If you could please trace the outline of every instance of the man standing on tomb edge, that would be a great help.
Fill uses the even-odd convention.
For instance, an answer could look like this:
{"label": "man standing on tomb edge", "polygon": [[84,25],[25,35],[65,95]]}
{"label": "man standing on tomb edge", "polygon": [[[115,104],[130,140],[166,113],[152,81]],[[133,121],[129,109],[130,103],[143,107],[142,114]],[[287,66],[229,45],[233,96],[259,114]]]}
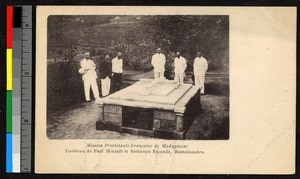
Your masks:
{"label": "man standing on tomb edge", "polygon": [[89,52],[85,52],[85,56],[83,60],[81,61],[80,66],[81,64],[81,68],[79,71],[82,75],[82,80],[83,78],[85,97],[86,101],[90,101],[90,88],[92,88],[92,91],[94,96],[96,100],[100,98],[99,96],[99,92],[96,80],[97,79],[97,75],[95,69],[96,69],[96,65],[95,64],[90,58],[90,54]]}
{"label": "man standing on tomb edge", "polygon": [[117,57],[115,57],[112,61],[112,88],[113,92],[119,91],[121,87],[122,79],[123,68],[123,64],[122,53],[120,52],[118,52]]}
{"label": "man standing on tomb edge", "polygon": [[176,54],[176,58],[174,60],[174,64],[175,68],[174,70],[175,76],[174,80],[179,83],[181,84],[185,83],[184,82],[185,71],[187,67],[186,60],[184,57],[182,57],[180,52],[177,52]]}
{"label": "man standing on tomb edge", "polygon": [[162,54],[162,52],[161,48],[158,48],[157,51],[157,53],[152,56],[152,58],[151,63],[154,68],[154,77],[155,79],[164,78],[165,67],[166,59],[164,54]]}
{"label": "man standing on tomb edge", "polygon": [[194,61],[193,69],[195,78],[195,85],[200,85],[201,90],[201,94],[204,94],[204,86],[205,78],[205,74],[208,68],[208,64],[206,59],[203,57],[201,52],[199,52],[198,51],[197,56]]}

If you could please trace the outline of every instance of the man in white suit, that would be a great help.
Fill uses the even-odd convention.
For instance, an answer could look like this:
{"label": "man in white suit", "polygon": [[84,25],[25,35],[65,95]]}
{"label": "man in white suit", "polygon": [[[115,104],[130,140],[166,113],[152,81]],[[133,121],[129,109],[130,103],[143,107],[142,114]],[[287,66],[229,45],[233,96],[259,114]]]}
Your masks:
{"label": "man in white suit", "polygon": [[95,70],[96,66],[94,62],[90,59],[90,54],[89,52],[85,52],[85,57],[81,62],[80,64],[81,66],[80,72],[83,74],[82,77],[84,85],[84,89],[86,101],[90,101],[90,88],[92,88],[92,91],[94,96],[96,100],[100,98],[97,84],[96,79],[97,79],[97,75]]}
{"label": "man in white suit", "polygon": [[185,71],[187,67],[186,60],[184,57],[182,57],[180,52],[177,52],[176,54],[176,58],[174,60],[174,65],[175,69],[174,70],[175,76],[174,80],[178,83],[183,84],[184,82]]}
{"label": "man in white suit", "polygon": [[151,63],[154,68],[154,77],[155,79],[164,78],[165,67],[166,59],[164,54],[162,54],[162,52],[161,48],[158,48],[157,51],[157,53],[152,56],[152,58]]}
{"label": "man in white suit", "polygon": [[208,68],[208,64],[206,59],[203,57],[201,52],[199,52],[198,51],[197,56],[194,61],[193,68],[195,79],[195,85],[200,85],[201,90],[201,94],[204,94],[205,90],[204,89],[205,75]]}

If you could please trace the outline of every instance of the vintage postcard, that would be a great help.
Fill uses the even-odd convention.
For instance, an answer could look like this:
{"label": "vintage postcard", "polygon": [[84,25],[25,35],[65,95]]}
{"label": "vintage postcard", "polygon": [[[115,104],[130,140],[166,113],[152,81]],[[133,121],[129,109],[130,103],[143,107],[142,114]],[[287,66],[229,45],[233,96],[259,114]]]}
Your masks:
{"label": "vintage postcard", "polygon": [[36,86],[35,173],[101,173],[165,174],[295,174],[296,65],[296,7],[226,7],[112,6],[37,6],[36,25]]}

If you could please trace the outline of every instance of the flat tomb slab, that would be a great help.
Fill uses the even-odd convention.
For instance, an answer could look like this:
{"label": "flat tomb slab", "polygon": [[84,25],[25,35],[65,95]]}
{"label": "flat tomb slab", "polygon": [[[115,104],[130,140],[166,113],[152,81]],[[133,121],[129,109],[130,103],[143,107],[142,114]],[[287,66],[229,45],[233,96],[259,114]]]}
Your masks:
{"label": "flat tomb slab", "polygon": [[[180,84],[171,83],[167,81],[166,82],[162,81],[163,82],[155,81],[150,82],[146,81],[140,81],[131,86],[128,87],[108,97],[110,99],[129,101],[143,102],[148,103],[153,103],[164,104],[175,105],[182,96],[188,91],[189,91],[192,86],[191,84],[184,84],[178,85]],[[154,84],[152,85],[154,86],[147,86],[152,83]],[[157,83],[153,83],[154,82],[158,82]]]}

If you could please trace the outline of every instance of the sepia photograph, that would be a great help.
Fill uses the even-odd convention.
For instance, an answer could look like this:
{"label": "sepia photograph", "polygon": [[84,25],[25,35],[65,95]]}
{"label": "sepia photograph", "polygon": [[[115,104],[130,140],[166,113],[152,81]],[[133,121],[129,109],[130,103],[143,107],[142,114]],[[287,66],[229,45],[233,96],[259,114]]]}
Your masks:
{"label": "sepia photograph", "polygon": [[229,140],[229,19],[229,15],[86,15],[50,15],[47,20],[47,135],[49,139],[147,139],[151,138],[170,139],[205,140]]}
{"label": "sepia photograph", "polygon": [[35,149],[35,173],[114,174],[118,173],[127,174],[291,174],[295,172],[296,41],[296,7],[227,7],[133,6],[36,6],[36,44]]}

